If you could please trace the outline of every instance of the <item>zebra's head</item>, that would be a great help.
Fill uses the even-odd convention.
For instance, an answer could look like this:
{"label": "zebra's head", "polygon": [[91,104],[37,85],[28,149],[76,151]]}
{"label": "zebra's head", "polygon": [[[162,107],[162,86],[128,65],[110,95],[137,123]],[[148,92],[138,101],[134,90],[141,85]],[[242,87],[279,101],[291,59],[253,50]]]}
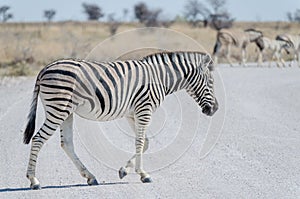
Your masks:
{"label": "zebra's head", "polygon": [[288,55],[289,54],[290,54],[293,49],[294,46],[293,43],[287,35],[283,34],[284,35],[277,35],[275,39],[280,42],[281,42],[281,49],[284,49]]}
{"label": "zebra's head", "polygon": [[218,109],[218,102],[215,96],[214,89],[214,81],[213,77],[211,73],[211,69],[213,69],[213,63],[211,57],[207,54],[202,54],[202,58],[198,64],[193,72],[193,73],[188,79],[188,83],[187,91],[190,96],[193,97],[196,102],[202,109],[202,113],[207,114],[205,115],[212,116]]}

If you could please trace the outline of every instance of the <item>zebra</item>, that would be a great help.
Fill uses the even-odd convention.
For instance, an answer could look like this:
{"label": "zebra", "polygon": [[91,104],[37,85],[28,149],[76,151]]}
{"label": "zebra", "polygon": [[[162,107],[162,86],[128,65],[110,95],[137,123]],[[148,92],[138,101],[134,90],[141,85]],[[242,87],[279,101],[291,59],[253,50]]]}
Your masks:
{"label": "zebra", "polygon": [[[294,62],[298,63],[299,68],[300,66],[300,34],[296,35],[286,34],[281,34],[276,37],[276,40],[287,42],[290,45],[285,46],[285,50],[288,52],[291,52],[291,48],[292,49],[294,57],[293,60]],[[291,62],[290,65],[291,67]]]}
{"label": "zebra", "polygon": [[245,66],[246,60],[246,55],[247,53],[246,48],[250,43],[255,41],[259,38],[263,36],[262,32],[254,29],[247,29],[243,31],[230,31],[221,29],[217,34],[217,37],[215,45],[214,44],[213,55],[215,64],[219,63],[218,62],[218,58],[222,45],[224,45],[226,50],[225,53],[227,61],[228,61],[231,66],[233,65],[230,56],[231,58],[231,46],[235,46],[241,49],[242,51],[242,58],[241,63],[244,67]]}
{"label": "zebra", "polygon": [[[35,176],[36,165],[39,152],[43,145],[54,133],[60,126],[61,140],[61,146],[77,168],[82,176],[87,179],[88,185],[97,185],[98,183],[94,175],[82,163],[74,151],[72,126],[74,113],[86,119],[98,121],[107,121],[125,117],[136,134],[135,145],[136,149],[135,154],[127,163],[125,167],[120,168],[119,175],[121,179],[127,175],[131,168],[135,168],[135,172],[140,175],[140,179],[144,183],[152,182],[150,175],[143,170],[142,153],[146,151],[150,143],[145,132],[150,123],[152,114],[160,105],[166,96],[184,88],[202,109],[203,114],[211,116],[218,110],[218,102],[214,94],[214,80],[209,66],[213,64],[209,54],[200,52],[163,52],[152,54],[138,60],[131,60],[107,62],[99,62],[82,60],[66,59],[58,60],[44,67],[38,75],[34,86],[33,97],[23,140],[25,144],[31,143],[31,151],[26,175],[29,180],[31,189],[41,189],[40,183]],[[46,114],[45,120],[38,132],[34,135],[38,95],[39,95]]]}
{"label": "zebra", "polygon": [[[281,57],[281,53],[282,49],[285,49],[287,53],[290,53],[286,50],[290,47],[290,44],[288,42],[280,40],[271,39],[267,37],[259,37],[255,42],[258,48],[259,48],[258,61],[258,66],[261,66],[263,61],[263,55],[267,49],[272,51],[272,56],[271,60],[274,60],[276,57],[276,63],[279,68],[281,62],[282,66],[285,66],[285,62]],[[269,64],[269,68],[271,64],[271,62],[270,61]]]}

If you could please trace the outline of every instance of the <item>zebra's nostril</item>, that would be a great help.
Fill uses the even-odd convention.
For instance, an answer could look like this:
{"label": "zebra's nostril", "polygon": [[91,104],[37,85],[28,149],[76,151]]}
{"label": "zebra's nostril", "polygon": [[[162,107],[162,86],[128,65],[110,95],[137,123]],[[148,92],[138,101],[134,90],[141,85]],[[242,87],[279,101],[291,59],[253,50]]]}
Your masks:
{"label": "zebra's nostril", "polygon": [[202,113],[207,114],[205,115],[210,115],[212,108],[209,106],[207,105],[202,108]]}

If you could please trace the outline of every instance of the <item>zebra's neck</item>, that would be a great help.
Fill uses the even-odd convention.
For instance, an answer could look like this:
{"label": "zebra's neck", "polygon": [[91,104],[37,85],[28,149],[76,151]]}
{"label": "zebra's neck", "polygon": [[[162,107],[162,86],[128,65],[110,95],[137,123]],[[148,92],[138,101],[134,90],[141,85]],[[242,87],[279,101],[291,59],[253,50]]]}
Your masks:
{"label": "zebra's neck", "polygon": [[150,71],[152,74],[152,82],[158,86],[162,87],[166,95],[170,94],[179,90],[187,88],[187,81],[188,75],[192,74],[191,71],[195,68],[196,62],[199,58],[196,53],[189,53],[177,52],[175,53],[161,53],[150,55],[144,58],[143,62],[150,66]]}

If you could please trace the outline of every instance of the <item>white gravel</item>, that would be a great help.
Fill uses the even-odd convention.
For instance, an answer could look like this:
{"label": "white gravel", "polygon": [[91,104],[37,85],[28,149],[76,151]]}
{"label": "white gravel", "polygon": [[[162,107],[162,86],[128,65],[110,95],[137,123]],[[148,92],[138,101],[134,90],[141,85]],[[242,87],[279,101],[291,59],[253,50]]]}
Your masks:
{"label": "white gravel", "polygon": [[[4,79],[0,80],[0,177],[0,198],[162,198],[299,198],[300,194],[300,74],[300,68],[295,67],[281,69],[277,68],[235,67],[222,66],[218,69],[223,79],[226,95],[226,116],[222,133],[216,145],[209,155],[203,159],[199,158],[201,145],[203,141],[203,133],[198,133],[188,149],[178,161],[157,171],[150,172],[154,183],[148,184],[142,184],[136,174],[131,174],[122,180],[118,178],[117,171],[102,164],[90,155],[79,139],[79,135],[75,133],[75,146],[79,156],[89,169],[97,178],[99,182],[105,183],[98,186],[87,186],[85,181],[60,147],[58,132],[49,140],[40,153],[37,168],[37,174],[43,189],[36,192],[29,189],[29,182],[25,176],[30,149],[29,145],[22,144],[22,132],[29,107],[34,82],[34,78],[24,78]],[[43,112],[38,113],[38,124],[42,120]],[[125,163],[127,156],[119,161]],[[192,122],[198,118],[187,118]],[[155,150],[155,146],[150,143],[151,149]],[[123,165],[113,165],[115,169]],[[204,117],[200,120],[206,122]],[[120,145],[125,145],[120,140]],[[160,157],[156,161],[164,158]]]}

